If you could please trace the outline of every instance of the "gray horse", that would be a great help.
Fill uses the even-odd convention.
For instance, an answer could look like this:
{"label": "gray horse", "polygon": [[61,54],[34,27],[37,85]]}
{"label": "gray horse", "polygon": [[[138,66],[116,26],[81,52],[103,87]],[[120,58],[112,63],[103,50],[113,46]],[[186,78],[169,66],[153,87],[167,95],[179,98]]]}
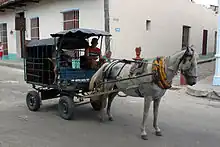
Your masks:
{"label": "gray horse", "polygon": [[[102,91],[108,91],[115,90],[121,91],[127,95],[127,96],[140,97],[144,98],[144,107],[142,124],[141,131],[141,138],[147,141],[146,122],[151,102],[153,101],[153,111],[154,115],[153,126],[155,130],[157,136],[162,136],[161,130],[158,125],[158,110],[161,99],[164,95],[167,89],[171,88],[172,80],[180,69],[185,78],[188,85],[192,85],[196,84],[197,80],[197,55],[192,48],[188,47],[172,55],[167,57],[162,58],[158,58],[152,62],[132,63],[128,63],[121,61],[115,61],[111,63],[105,63],[95,74],[92,78],[90,84],[90,90],[97,89],[97,85],[104,82],[108,82],[101,87]],[[110,94],[104,95],[99,97],[102,107],[100,111],[100,116],[102,121],[104,121],[104,110],[108,97],[107,113],[109,120],[112,121],[113,119],[111,112],[111,104],[114,98],[119,92],[115,92]],[[130,77],[130,80],[119,81],[121,79]],[[118,82],[111,82],[111,81],[119,80]],[[147,76],[143,75],[150,74]]]}

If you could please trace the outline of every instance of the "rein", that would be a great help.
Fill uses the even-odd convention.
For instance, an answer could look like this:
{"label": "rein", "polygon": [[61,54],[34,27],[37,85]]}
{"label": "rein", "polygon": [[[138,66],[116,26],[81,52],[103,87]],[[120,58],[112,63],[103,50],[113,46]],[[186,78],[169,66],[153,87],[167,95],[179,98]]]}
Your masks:
{"label": "rein", "polygon": [[[120,69],[116,77],[120,74],[126,64],[137,63],[143,63],[152,64],[152,73],[145,74],[141,75],[137,75],[133,77],[126,78],[113,80],[104,82],[103,81],[98,84],[97,86],[100,86],[104,84],[110,83],[114,83],[118,82],[123,81],[134,79],[137,79],[143,77],[149,76],[153,76],[153,82],[158,85],[161,89],[170,89],[172,86],[172,80],[171,82],[167,81],[167,75],[165,69],[165,57],[159,57],[152,62],[154,63],[150,63],[143,61],[137,61],[122,59],[115,59],[111,58],[111,59],[116,60],[118,60],[118,62],[116,62],[110,65],[107,69],[103,71],[104,73],[108,71],[109,69],[111,73],[111,71],[114,66],[119,63],[124,63],[124,64]],[[190,53],[186,51],[182,57],[181,57],[179,61],[178,66],[179,68],[179,66],[183,60],[187,57],[191,57],[191,61],[192,59],[194,54],[194,50],[192,55]]]}
{"label": "rein", "polygon": [[118,82],[123,81],[134,79],[135,79],[148,76],[154,75],[154,73],[147,73],[149,74],[145,74],[138,76],[132,77],[120,79],[108,81],[106,82],[102,82],[97,85],[100,86],[104,84],[110,83],[114,83]]}

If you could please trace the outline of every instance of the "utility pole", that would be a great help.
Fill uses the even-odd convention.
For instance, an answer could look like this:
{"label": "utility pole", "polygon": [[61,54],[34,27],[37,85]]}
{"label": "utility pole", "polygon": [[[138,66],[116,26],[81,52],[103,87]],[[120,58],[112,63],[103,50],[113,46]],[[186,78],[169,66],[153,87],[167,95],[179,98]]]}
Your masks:
{"label": "utility pole", "polygon": [[[215,58],[216,56],[216,63],[215,74],[213,80],[213,85],[218,86],[220,86],[220,16],[218,11],[218,25],[217,38],[217,42],[216,53]],[[220,1],[218,1],[218,6],[220,6]]]}
{"label": "utility pole", "polygon": [[[104,0],[104,10],[105,24],[105,30],[106,32],[110,32],[110,24],[109,9],[109,0]],[[106,51],[110,51],[110,37],[105,37],[105,43]]]}

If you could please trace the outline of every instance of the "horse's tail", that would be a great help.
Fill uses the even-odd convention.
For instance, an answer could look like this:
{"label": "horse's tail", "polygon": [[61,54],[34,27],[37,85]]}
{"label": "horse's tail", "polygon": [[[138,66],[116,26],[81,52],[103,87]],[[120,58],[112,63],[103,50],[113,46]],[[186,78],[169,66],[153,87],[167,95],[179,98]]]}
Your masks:
{"label": "horse's tail", "polygon": [[92,77],[90,81],[89,88],[89,90],[93,90],[95,86],[95,83],[97,83],[97,81],[103,81],[104,75],[103,77],[103,73],[105,69],[109,64],[110,63],[106,63],[102,65],[100,69],[99,67],[99,69]]}

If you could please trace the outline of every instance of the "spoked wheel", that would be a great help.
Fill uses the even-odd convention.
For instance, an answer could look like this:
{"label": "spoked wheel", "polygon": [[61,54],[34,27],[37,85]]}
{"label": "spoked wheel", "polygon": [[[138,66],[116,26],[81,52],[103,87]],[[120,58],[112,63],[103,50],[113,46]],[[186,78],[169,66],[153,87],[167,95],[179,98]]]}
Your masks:
{"label": "spoked wheel", "polygon": [[26,97],[26,103],[30,111],[38,111],[40,107],[41,101],[39,93],[35,91],[32,91],[28,92],[28,93]]}
{"label": "spoked wheel", "polygon": [[62,96],[59,101],[58,108],[59,113],[62,118],[66,120],[71,120],[74,116],[74,102],[72,98],[67,96]]}
{"label": "spoked wheel", "polygon": [[90,98],[90,102],[92,106],[95,111],[100,111],[101,109],[101,101],[99,100],[92,101]]}

